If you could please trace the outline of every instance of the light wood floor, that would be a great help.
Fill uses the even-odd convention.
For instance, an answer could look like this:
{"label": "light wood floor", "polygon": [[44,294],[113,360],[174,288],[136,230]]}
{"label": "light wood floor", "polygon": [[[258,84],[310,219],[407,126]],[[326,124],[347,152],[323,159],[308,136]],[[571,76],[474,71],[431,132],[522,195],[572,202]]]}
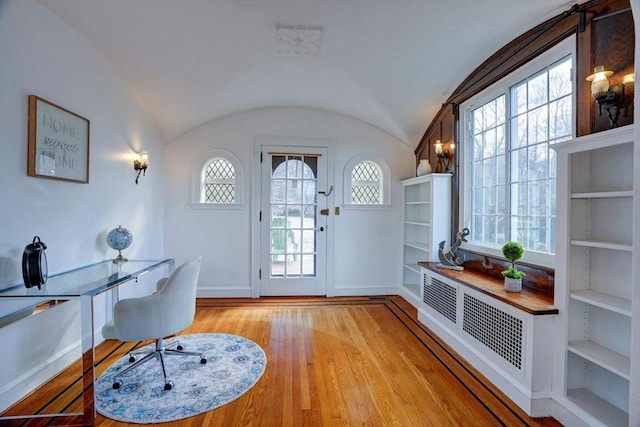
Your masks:
{"label": "light wood floor", "polygon": [[[461,361],[417,320],[415,309],[399,297],[375,297],[371,298],[266,298],[255,300],[199,300],[196,318],[192,326],[182,333],[220,332],[241,335],[259,344],[267,353],[267,367],[263,376],[253,388],[235,401],[202,415],[162,426],[475,426],[560,426],[554,419],[531,419],[479,374]],[[63,409],[80,411],[80,382],[66,371],[12,408],[6,414],[34,410],[48,412]],[[97,348],[98,375],[133,346],[108,340]],[[128,424],[116,422],[98,415],[97,426],[123,426]],[[47,425],[42,419],[26,423],[12,423],[7,425]]]}

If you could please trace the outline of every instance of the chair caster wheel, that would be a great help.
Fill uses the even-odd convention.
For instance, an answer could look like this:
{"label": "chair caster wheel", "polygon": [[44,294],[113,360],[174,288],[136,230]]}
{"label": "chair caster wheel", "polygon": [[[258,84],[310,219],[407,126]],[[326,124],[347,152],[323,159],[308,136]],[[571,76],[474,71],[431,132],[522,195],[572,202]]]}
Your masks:
{"label": "chair caster wheel", "polygon": [[124,383],[120,380],[115,380],[112,386],[112,387],[115,391],[116,390],[120,389],[123,384]]}
{"label": "chair caster wheel", "polygon": [[137,359],[137,357],[132,355],[131,355],[128,360],[130,363],[134,363]]}
{"label": "chair caster wheel", "polygon": [[200,363],[202,364],[206,364],[208,360],[206,356],[201,356],[201,358]]}
{"label": "chair caster wheel", "polygon": [[166,382],[164,386],[164,390],[167,391],[171,390],[173,387],[174,383],[170,380],[171,381]]}

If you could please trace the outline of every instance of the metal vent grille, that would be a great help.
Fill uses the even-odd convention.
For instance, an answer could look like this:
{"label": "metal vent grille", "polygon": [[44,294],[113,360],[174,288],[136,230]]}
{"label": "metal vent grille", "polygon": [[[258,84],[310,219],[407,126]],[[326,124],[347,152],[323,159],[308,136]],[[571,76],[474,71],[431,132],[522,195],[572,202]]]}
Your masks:
{"label": "metal vent grille", "polygon": [[423,274],[423,302],[441,314],[453,323],[455,324],[457,320],[457,288],[446,284],[439,280]]}
{"label": "metal vent grille", "polygon": [[464,299],[463,330],[483,344],[518,369],[522,369],[523,331],[523,321],[503,311],[465,293]]}

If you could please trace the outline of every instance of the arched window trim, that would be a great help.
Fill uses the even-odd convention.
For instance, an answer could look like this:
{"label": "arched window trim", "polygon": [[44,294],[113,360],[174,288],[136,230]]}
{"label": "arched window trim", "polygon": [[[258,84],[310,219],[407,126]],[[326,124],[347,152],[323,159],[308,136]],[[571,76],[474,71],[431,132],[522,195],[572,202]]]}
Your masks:
{"label": "arched window trim", "polygon": [[[191,207],[195,209],[241,209],[244,205],[244,171],[238,158],[232,153],[226,150],[220,149],[214,149],[201,154],[194,163],[192,169],[192,184]],[[202,186],[202,174],[205,168],[216,158],[221,158],[229,161],[234,168],[235,176],[235,203],[207,203],[201,202]]]}
{"label": "arched window trim", "polygon": [[[343,208],[357,210],[388,210],[391,206],[391,199],[390,188],[391,176],[390,169],[385,161],[380,157],[373,154],[365,153],[361,153],[355,155],[349,159],[345,166],[343,173]],[[382,204],[353,204],[351,200],[352,194],[352,172],[356,165],[364,161],[368,161],[377,164],[382,174],[381,178]]]}

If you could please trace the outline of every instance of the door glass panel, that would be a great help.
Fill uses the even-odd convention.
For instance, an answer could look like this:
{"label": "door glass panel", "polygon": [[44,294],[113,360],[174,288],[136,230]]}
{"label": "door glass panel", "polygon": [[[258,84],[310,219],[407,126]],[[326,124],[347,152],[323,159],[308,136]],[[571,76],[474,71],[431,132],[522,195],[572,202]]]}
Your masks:
{"label": "door glass panel", "polygon": [[271,239],[270,262],[270,277],[289,278],[316,277],[317,250],[316,246],[317,204],[317,157],[300,155],[273,155],[271,169],[271,220],[270,231]]}

